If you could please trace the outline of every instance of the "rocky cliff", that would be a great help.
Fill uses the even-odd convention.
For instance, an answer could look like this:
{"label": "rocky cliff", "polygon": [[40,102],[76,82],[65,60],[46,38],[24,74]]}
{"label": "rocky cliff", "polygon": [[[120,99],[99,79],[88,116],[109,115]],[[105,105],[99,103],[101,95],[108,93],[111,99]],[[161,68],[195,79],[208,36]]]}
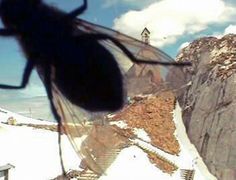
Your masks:
{"label": "rocky cliff", "polygon": [[209,169],[220,180],[236,180],[236,73],[236,35],[230,34],[219,39],[212,37],[201,38],[192,42],[190,45],[181,50],[176,59],[180,61],[187,59],[193,62],[193,67],[185,69],[185,81],[189,82],[184,94],[179,95],[183,110],[183,117],[187,130],[189,136],[192,142],[196,147],[203,158]]}

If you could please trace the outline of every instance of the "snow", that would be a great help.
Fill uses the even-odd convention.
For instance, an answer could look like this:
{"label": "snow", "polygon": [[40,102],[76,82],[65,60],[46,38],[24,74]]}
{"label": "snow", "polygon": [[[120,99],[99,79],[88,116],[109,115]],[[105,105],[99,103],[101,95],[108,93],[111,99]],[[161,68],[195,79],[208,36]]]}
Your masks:
{"label": "snow", "polygon": [[133,142],[140,145],[141,147],[145,147],[149,150],[158,154],[164,157],[168,160],[176,164],[180,168],[171,175],[164,173],[153,165],[148,158],[146,153],[136,146],[132,146],[121,151],[117,158],[109,168],[106,172],[107,174],[101,177],[100,180],[118,180],[122,179],[137,180],[141,180],[145,179],[152,180],[160,179],[167,180],[179,180],[183,179],[181,176],[181,169],[195,170],[194,179],[199,180],[217,180],[212,174],[210,174],[207,168],[203,162],[196,149],[191,143],[188,138],[185,127],[182,120],[182,116],[181,109],[177,102],[176,108],[173,112],[173,119],[176,126],[176,130],[175,135],[180,144],[181,151],[178,156],[169,154],[155,147],[148,143],[141,140],[140,139],[147,139],[147,133],[143,133],[140,129],[137,131],[139,135],[139,139],[134,140]]}
{"label": "snow", "polygon": [[[61,174],[61,168],[59,155],[58,136],[57,132],[52,132],[44,130],[37,130],[32,128],[24,127],[17,127],[0,124],[1,127],[0,132],[0,141],[1,145],[0,154],[0,166],[10,163],[16,167],[10,171],[10,175],[9,179],[14,180],[24,179],[25,180],[41,180],[53,178]],[[69,169],[78,169],[78,158],[65,136],[63,136],[63,158],[66,159],[65,166]]]}
{"label": "snow", "polygon": [[179,160],[178,164],[181,164],[180,168],[183,169],[194,169],[195,171],[195,176],[197,180],[216,180],[216,176],[215,178],[212,174],[211,175],[207,168],[194,145],[192,144],[191,143],[187,135],[185,126],[184,125],[182,119],[182,115],[180,106],[179,105],[177,101],[176,108],[173,113],[174,117],[173,119],[175,123],[176,129],[175,135],[180,145],[181,151],[179,156],[181,157]]}
{"label": "snow", "polygon": [[27,123],[38,124],[51,125],[56,124],[56,123],[48,121],[38,120],[32,118],[26,117],[23,116],[9,111],[4,109],[0,108],[0,122],[7,122],[8,118],[11,117],[15,118],[17,122],[18,123],[22,123],[29,124]]}
{"label": "snow", "polygon": [[[106,174],[98,178],[101,180],[118,180],[122,179],[137,180],[144,180],[142,179],[154,180],[158,179],[165,180],[178,180],[182,179],[180,175],[182,169],[195,169],[195,180],[215,180],[216,178],[210,174],[194,146],[190,142],[186,134],[186,131],[181,118],[181,110],[178,103],[173,113],[173,119],[176,125],[176,130],[175,135],[180,144],[181,151],[178,156],[169,154],[149,144],[148,141],[144,142],[141,139],[148,140],[148,134],[142,129],[136,129],[135,131],[138,135],[140,139],[135,140],[134,139],[134,144],[138,144],[142,147],[146,147],[153,152],[157,153],[177,165],[180,168],[171,175],[164,173],[153,164],[150,161],[146,153],[142,149],[135,145],[123,149],[111,166],[107,169]],[[20,126],[12,126],[0,123],[0,142],[1,146],[0,151],[0,166],[10,163],[16,167],[11,169],[9,179],[14,180],[22,179],[23,180],[46,180],[54,178],[61,174],[61,168],[58,145],[58,133],[49,131]],[[73,169],[79,169],[79,165],[80,161],[77,155],[74,151],[66,136],[62,136],[63,159],[66,170]],[[35,120],[18,115],[7,111],[7,113],[0,112],[0,121],[6,122],[6,121],[11,115],[20,123],[44,123],[41,121]],[[86,137],[76,139],[76,141],[80,141]],[[120,122],[121,127],[125,125]]]}
{"label": "snow", "polygon": [[151,142],[151,139],[150,138],[144,129],[136,128],[134,128],[134,134],[138,136],[137,137],[147,142]]}
{"label": "snow", "polygon": [[[49,125],[55,123],[38,120],[36,120],[19,115],[6,110],[0,109],[0,142],[1,146],[0,151],[0,167],[9,163],[15,166],[15,168],[11,169],[9,175],[9,179],[14,180],[20,180],[18,179],[27,180],[46,180],[54,178],[62,173],[60,161],[58,139],[58,133],[46,130],[38,129],[22,126],[12,126],[1,123],[2,122],[7,122],[8,117],[14,117],[17,121],[17,123],[45,124]],[[72,169],[78,169],[79,167],[80,160],[77,155],[74,151],[69,141],[66,136],[62,136],[62,143],[64,164],[67,170]]]}
{"label": "snow", "polygon": [[146,154],[139,148],[135,146],[131,146],[131,147],[125,149],[121,151],[121,152],[117,158],[107,171],[107,176],[103,176],[98,180],[119,180],[123,179],[136,180],[145,180],[143,179],[154,180],[159,179],[166,180],[170,179],[170,175],[163,173],[152,164],[150,162]]}
{"label": "snow", "polygon": [[115,125],[123,129],[127,128],[128,126],[125,122],[121,120],[122,121],[114,121],[109,124],[114,125]]}

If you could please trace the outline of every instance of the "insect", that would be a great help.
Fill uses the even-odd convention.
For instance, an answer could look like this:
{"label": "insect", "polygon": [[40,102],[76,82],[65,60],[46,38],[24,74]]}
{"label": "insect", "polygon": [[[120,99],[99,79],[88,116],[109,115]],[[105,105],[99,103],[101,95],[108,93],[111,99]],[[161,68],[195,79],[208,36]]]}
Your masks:
{"label": "insect", "polygon": [[[182,66],[190,63],[179,63],[175,62],[168,56],[159,50],[150,46],[150,51],[154,51],[160,55],[159,61],[154,59],[135,57],[136,51],[145,45],[142,42],[107,28],[87,22],[76,17],[84,12],[87,8],[87,0],[83,0],[83,5],[77,8],[70,13],[66,13],[54,7],[48,5],[39,0],[1,0],[0,5],[0,16],[2,20],[4,28],[0,29],[0,36],[14,36],[18,41],[21,46],[27,61],[24,71],[21,84],[18,86],[13,86],[1,84],[0,88],[5,89],[20,89],[25,88],[29,80],[29,78],[34,67],[38,70],[40,76],[44,83],[52,112],[58,122],[58,129],[60,133],[63,127],[67,129],[67,134],[72,136],[76,129],[71,133],[69,123],[79,124],[73,121],[79,116],[71,110],[75,107],[80,107],[91,112],[112,111],[118,110],[124,105],[126,93],[123,84],[123,77],[122,72],[113,51],[124,54],[134,63],[140,64]],[[59,135],[59,143],[61,141]]]}

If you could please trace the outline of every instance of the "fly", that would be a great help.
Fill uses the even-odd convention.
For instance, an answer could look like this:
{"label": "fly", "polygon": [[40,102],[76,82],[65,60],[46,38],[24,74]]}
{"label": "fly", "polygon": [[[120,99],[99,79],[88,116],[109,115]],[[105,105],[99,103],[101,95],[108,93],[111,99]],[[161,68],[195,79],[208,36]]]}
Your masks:
{"label": "fly", "polygon": [[[0,17],[5,28],[0,29],[0,36],[10,37],[12,36],[16,38],[21,46],[27,61],[23,74],[20,86],[14,86],[1,84],[0,88],[5,89],[24,89],[28,83],[33,68],[36,68],[40,76],[44,83],[52,112],[58,123],[58,131],[62,133],[62,128],[67,129],[67,135],[73,137],[75,132],[71,132],[69,122],[76,124],[81,123],[77,114],[72,111],[70,106],[82,108],[90,112],[104,112],[116,111],[123,107],[126,97],[126,91],[124,87],[123,75],[115,53],[121,53],[127,57],[132,63],[139,64],[174,66],[178,66],[191,65],[187,62],[179,63],[175,62],[167,55],[158,49],[143,43],[142,42],[113,30],[76,18],[84,12],[87,8],[87,0],[83,0],[83,5],[68,13],[62,11],[46,4],[40,0],[1,0],[0,5]],[[159,54],[159,59],[150,59],[144,56],[136,56],[138,50],[145,46],[151,51]],[[59,135],[59,145],[61,140]]]}

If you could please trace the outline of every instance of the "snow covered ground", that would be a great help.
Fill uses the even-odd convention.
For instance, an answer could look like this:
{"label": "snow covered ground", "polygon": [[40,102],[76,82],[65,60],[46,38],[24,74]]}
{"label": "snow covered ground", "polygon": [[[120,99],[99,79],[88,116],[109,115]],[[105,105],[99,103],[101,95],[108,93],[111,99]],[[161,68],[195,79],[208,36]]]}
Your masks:
{"label": "snow covered ground", "polygon": [[[53,132],[25,127],[9,126],[4,124],[0,124],[0,167],[9,163],[16,167],[10,170],[10,180],[46,180],[54,178],[60,174],[61,174],[61,170],[60,161],[58,150],[58,134],[55,132]],[[78,169],[78,158],[68,141],[64,141],[63,146],[64,158],[67,160],[64,162],[70,162],[69,164],[65,164],[68,169]],[[66,139],[65,135],[62,139]]]}
{"label": "snow covered ground", "polygon": [[[178,156],[171,155],[147,143],[143,142],[137,140],[137,143],[141,143],[149,149],[156,152],[177,165],[180,168],[171,175],[164,173],[153,165],[149,160],[146,154],[139,148],[135,146],[132,146],[123,150],[114,162],[107,171],[107,175],[100,178],[102,180],[119,180],[123,179],[136,180],[142,180],[146,179],[151,180],[158,180],[156,179],[165,180],[184,180],[181,176],[181,169],[195,170],[194,180],[217,180],[212,174],[210,174],[207,168],[203,162],[196,149],[190,142],[187,136],[185,128],[182,120],[181,107],[177,104],[175,109],[173,113],[173,119],[176,126],[176,130],[175,134],[178,141],[180,145],[181,151]],[[145,133],[141,132],[141,136],[143,135],[145,139],[147,138]]]}
{"label": "snow covered ground", "polygon": [[[56,132],[25,127],[12,126],[0,123],[0,166],[10,163],[16,167],[10,170],[10,180],[49,180],[61,174],[61,168],[58,150],[58,136]],[[123,149],[111,166],[107,169],[106,174],[99,178],[102,180],[119,180],[123,179],[136,180],[142,180],[146,179],[151,180],[178,180],[182,179],[180,175],[180,169],[194,169],[195,173],[194,180],[215,180],[216,178],[210,174],[196,150],[187,137],[181,116],[181,109],[177,104],[175,111],[173,112],[174,120],[177,128],[176,132],[176,136],[180,144],[181,150],[179,156],[174,156],[161,151],[155,147],[150,147],[153,151],[157,151],[160,154],[176,164],[180,168],[171,175],[164,173],[151,163],[147,155],[143,150],[136,146],[133,146]],[[63,151],[66,169],[78,169],[78,165],[80,161],[66,137],[63,135]],[[9,117],[12,116],[17,119],[17,123],[24,123],[45,124],[47,123],[41,121],[23,117],[19,115],[0,109],[1,110],[7,112],[7,113],[0,112],[0,121],[6,122]],[[147,135],[143,131],[141,134]],[[48,122],[47,124],[52,124]]]}
{"label": "snow covered ground", "polygon": [[7,110],[0,108],[0,122],[7,122],[8,118],[10,117],[14,117],[18,122],[19,123],[23,123],[28,124],[26,123],[39,124],[48,124],[46,125],[56,124],[56,123],[48,121],[38,120],[27,117],[25,117],[16,113],[11,112]]}

